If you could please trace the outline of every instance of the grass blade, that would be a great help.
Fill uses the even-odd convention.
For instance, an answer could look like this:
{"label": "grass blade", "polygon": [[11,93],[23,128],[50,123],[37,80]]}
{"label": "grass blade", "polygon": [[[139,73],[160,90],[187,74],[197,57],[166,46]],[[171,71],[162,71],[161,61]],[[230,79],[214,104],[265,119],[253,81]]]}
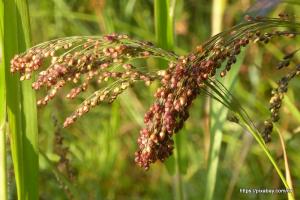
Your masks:
{"label": "grass blade", "polygon": [[[215,93],[213,97],[217,97],[217,99],[221,99],[220,102],[229,109],[235,112],[236,114],[239,118],[240,123],[239,124],[241,125],[249,131],[255,139],[259,145],[260,147],[268,158],[275,169],[286,189],[290,189],[290,187],[289,183],[284,176],[281,171],[278,165],[273,157],[271,153],[268,149],[260,133],[255,126],[245,110],[241,107],[240,103],[236,100],[224,86],[221,82],[215,81],[213,81],[211,85],[208,81],[208,84],[210,88]],[[292,195],[288,195],[290,199],[294,199]],[[227,98],[232,100],[232,102],[228,101]],[[216,84],[218,85],[213,85]]]}
{"label": "grass blade", "polygon": [[[274,167],[275,169],[286,189],[290,189],[290,187],[287,181],[281,171],[278,165],[268,149],[265,144],[262,137],[261,137],[260,133],[259,133],[249,125],[243,116],[238,113],[238,114],[242,120],[243,123],[258,143],[263,150]],[[293,196],[289,195],[289,198],[293,200],[294,199]]]}
{"label": "grass blade", "polygon": [[[212,142],[210,144],[209,159],[207,176],[206,189],[206,195],[205,199],[213,199],[213,195],[214,193],[217,176],[217,172],[219,161],[219,155],[221,147],[222,137],[222,131],[223,125],[226,121],[226,117],[228,112],[228,109],[217,101],[211,103],[211,122],[210,127],[211,137],[210,141]],[[236,81],[239,69],[243,60],[245,52],[241,54],[236,65],[223,83],[225,87],[231,89]]]}
{"label": "grass blade", "polygon": [[[21,101],[22,109],[22,117],[23,125],[22,129],[24,133],[23,136],[23,146],[24,172],[25,170],[24,178],[24,182],[26,189],[25,194],[27,199],[33,200],[38,198],[38,174],[39,170],[38,161],[38,140],[37,117],[36,99],[35,92],[31,89],[32,81],[27,81],[21,84],[22,96],[22,103]],[[30,31],[29,14],[27,0],[17,0],[16,5],[19,9],[19,15],[21,16],[18,21],[20,28],[22,23],[22,28],[24,35],[18,35],[19,39],[23,38],[24,40],[19,47],[19,51],[22,51],[29,47],[30,47]]]}
{"label": "grass blade", "polygon": [[[219,161],[219,153],[221,148],[222,134],[222,128],[225,121],[226,120],[227,110],[223,105],[216,102],[209,102],[210,107],[210,136],[211,134],[208,161],[208,169],[206,183],[206,187],[205,200],[209,200],[213,199],[213,195],[214,193],[217,174],[217,170]],[[226,5],[226,0],[214,0],[212,10],[212,35],[218,34],[222,29],[222,21],[224,12]],[[225,83],[225,87],[231,87],[235,79],[239,68],[237,66],[232,72],[228,78],[227,76],[227,83]]]}
{"label": "grass blade", "polygon": [[[283,136],[282,135],[276,126],[276,131],[278,134],[280,141],[283,153],[285,169],[286,173],[285,172],[286,176],[287,184],[289,185],[289,189],[293,189],[291,190],[294,191],[293,184],[292,185],[292,180],[289,166],[288,159],[286,151],[286,149]],[[294,193],[292,192],[291,194],[289,191],[288,195],[288,199],[291,200],[295,199]]]}
{"label": "grass blade", "polygon": [[7,200],[7,169],[6,164],[7,166],[6,157],[6,137],[5,126],[4,124],[1,124],[0,131],[0,160],[1,162],[0,169],[1,167],[0,172],[0,198],[3,200]]}
{"label": "grass blade", "polygon": [[[176,2],[176,0],[155,0],[154,4],[155,22],[155,28],[156,42],[158,46],[166,50],[170,50],[174,49],[174,13]],[[183,189],[182,178],[180,173],[182,168],[181,165],[181,140],[183,137],[176,135],[174,139],[175,143],[174,155],[174,159],[168,159],[166,163],[166,167],[171,174],[175,172],[175,195],[176,199],[183,199],[184,194]],[[166,65],[167,62],[161,61],[161,65]],[[173,168],[175,164],[175,169]]]}
{"label": "grass blade", "polygon": [[176,2],[176,0],[155,0],[154,6],[155,22],[155,28],[156,42],[158,46],[164,49],[170,50],[174,48],[174,9]]}
{"label": "grass blade", "polygon": [[236,154],[235,159],[239,160],[239,162],[234,166],[233,170],[233,174],[231,179],[229,183],[227,191],[226,190],[225,200],[229,200],[233,198],[233,195],[235,187],[239,179],[240,174],[242,169],[245,164],[246,159],[249,151],[252,144],[253,138],[250,134],[246,133],[243,136],[242,142],[242,146],[243,146],[242,150]]}
{"label": "grass blade", "polygon": [[[6,81],[7,89],[6,87],[7,95],[7,110],[9,126],[11,143],[12,158],[14,163],[14,169],[16,181],[17,191],[18,197],[20,198],[24,196],[23,170],[22,141],[22,135],[21,114],[21,110],[19,105],[21,100],[19,82],[17,77],[11,75],[9,71],[9,67],[8,63],[5,63],[6,71]],[[4,3],[4,27],[5,25],[4,33],[4,46],[3,50],[5,61],[9,60],[16,53],[18,49],[18,45],[16,40],[17,36],[17,24],[14,16],[16,15],[15,2],[10,1]],[[10,26],[5,26],[9,23],[9,19],[13,19]],[[11,92],[9,91],[15,91],[15,95]]]}
{"label": "grass blade", "polygon": [[[9,70],[9,62],[4,63],[6,67],[7,103],[7,109],[11,143],[11,147],[16,183],[17,187],[18,199],[29,199],[31,200],[38,199],[38,169],[37,126],[37,122],[35,100],[35,95],[31,88],[31,83],[30,81],[20,84],[17,76],[12,76]],[[16,0],[14,1],[6,1],[4,5],[4,49],[5,61],[9,61],[15,54],[24,51],[30,45],[30,38],[29,21],[27,0]]]}
{"label": "grass blade", "polygon": [[4,52],[3,47],[4,37],[3,33],[4,27],[3,20],[4,18],[3,11],[3,1],[1,1],[0,4],[0,14],[1,12],[0,21],[0,51],[1,55],[0,60],[1,60],[0,67],[0,163],[1,161],[0,170],[0,199],[5,200],[7,200],[7,169],[6,164],[7,166],[6,157],[6,133],[5,129],[6,123],[6,97],[5,70],[5,59],[3,53]]}

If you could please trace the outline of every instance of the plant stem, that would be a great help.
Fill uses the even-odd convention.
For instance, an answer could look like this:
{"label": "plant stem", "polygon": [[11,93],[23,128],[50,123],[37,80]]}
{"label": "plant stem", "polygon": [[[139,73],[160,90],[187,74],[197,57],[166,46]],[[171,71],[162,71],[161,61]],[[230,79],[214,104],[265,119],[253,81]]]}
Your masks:
{"label": "plant stem", "polygon": [[279,168],[279,167],[275,161],[271,154],[267,148],[263,140],[259,134],[247,123],[241,115],[240,114],[241,120],[242,118],[243,123],[256,140],[267,156],[269,160],[270,160],[276,171],[283,183],[286,189],[290,189],[290,188],[284,176]]}
{"label": "plant stem", "polygon": [[225,9],[227,4],[227,0],[213,0],[212,7],[212,36],[217,34],[221,32],[223,28],[223,17]]}
{"label": "plant stem", "polygon": [[25,51],[30,46],[30,30],[27,0],[12,0],[10,1],[5,1],[4,8],[4,16],[3,25],[5,28],[3,32],[4,40],[4,46],[3,51],[5,59],[6,73],[6,87],[7,110],[10,134],[10,142],[16,182],[18,198],[22,200],[25,199],[33,200],[38,199],[38,147],[36,105],[35,94],[32,90],[31,85],[31,81],[27,81],[21,84],[18,77],[10,73],[9,62],[15,54]]}
{"label": "plant stem", "polygon": [[[275,126],[276,131],[278,134],[280,140],[283,153],[284,160],[285,166],[285,171],[287,183],[289,186],[289,190],[290,188],[293,192],[294,190],[294,188],[293,187],[291,175],[289,167],[288,158],[285,145],[284,140],[282,134],[281,134],[279,129],[276,127]],[[295,199],[294,194],[295,193],[288,193],[288,198],[289,200],[293,200]]]}
{"label": "plant stem", "polygon": [[[219,155],[221,147],[222,137],[222,128],[226,118],[227,113],[227,109],[223,105],[216,102],[212,102],[207,100],[207,107],[210,108],[210,136],[211,134],[210,143],[208,163],[208,168],[206,186],[205,200],[209,200],[213,199],[213,195],[214,193],[217,176],[217,172],[219,160]],[[214,0],[212,7],[212,35],[215,35],[222,31],[223,16],[226,5],[227,0]],[[229,78],[227,86],[230,86],[235,78],[233,75],[232,78]]]}
{"label": "plant stem", "polygon": [[155,32],[157,45],[162,48],[168,50],[172,50],[174,47],[174,10],[176,2],[176,0],[155,0],[154,4],[155,24]]}
{"label": "plant stem", "polygon": [[[155,26],[155,32],[157,45],[163,49],[170,50],[174,49],[174,15],[176,0],[154,0]],[[175,195],[176,199],[181,200],[184,198],[183,186],[181,174],[181,156],[180,151],[181,145],[180,147],[181,140],[180,136],[176,135],[174,140],[175,140],[174,158],[175,160]],[[160,61],[161,66],[166,66],[166,61]],[[173,163],[167,162],[166,165],[170,172],[172,167],[168,167],[168,163],[172,165]]]}
{"label": "plant stem", "polygon": [[176,135],[175,140],[175,155],[176,168],[175,172],[176,186],[176,198],[180,200],[184,199],[183,188],[181,173],[182,169],[181,168],[181,149],[181,139],[179,135]]}
{"label": "plant stem", "polygon": [[6,123],[6,94],[5,73],[5,68],[4,45],[4,2],[0,0],[0,49],[1,47],[0,53],[1,51],[0,60],[1,60],[0,67],[0,164],[1,162],[0,169],[0,199],[3,200],[7,200],[7,173],[6,142],[6,133],[5,129]]}
{"label": "plant stem", "polygon": [[6,153],[6,139],[5,124],[1,124],[0,127],[0,163],[1,161],[0,170],[0,199],[3,200],[7,200],[7,170]]}
{"label": "plant stem", "polygon": [[[267,148],[263,139],[259,132],[258,132],[245,111],[236,100],[229,92],[224,85],[220,86],[214,87],[214,85],[210,85],[211,90],[216,93],[215,97],[219,97],[222,104],[228,108],[229,109],[235,112],[236,114],[240,119],[241,125],[244,125],[247,129],[252,135],[258,143],[271,162],[280,178],[282,181],[286,189],[291,189],[291,187],[288,182],[283,175],[277,164],[271,154]],[[226,99],[231,96],[232,101],[231,103]],[[291,195],[289,195],[289,198],[294,200],[294,197]]]}

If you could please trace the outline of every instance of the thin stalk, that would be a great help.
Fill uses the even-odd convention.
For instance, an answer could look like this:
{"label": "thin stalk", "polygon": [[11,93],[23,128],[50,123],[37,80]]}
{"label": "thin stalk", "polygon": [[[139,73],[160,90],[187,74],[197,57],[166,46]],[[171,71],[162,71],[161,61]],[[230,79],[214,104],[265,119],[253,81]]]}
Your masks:
{"label": "thin stalk", "polygon": [[[289,186],[289,190],[290,189],[293,191],[294,191],[293,184],[292,185],[292,180],[289,166],[287,152],[286,154],[286,149],[284,139],[281,133],[280,134],[280,130],[276,127],[275,127],[276,129],[276,133],[277,131],[280,140],[283,153],[285,168],[285,173],[287,182]],[[295,196],[293,192],[289,193],[287,193],[288,195],[288,199],[291,200],[295,199]]]}
{"label": "thin stalk", "polygon": [[155,0],[154,5],[155,25],[155,32],[157,45],[162,48],[168,50],[170,50],[174,48],[174,10],[176,2],[176,0]]}
{"label": "thin stalk", "polygon": [[[215,186],[217,177],[217,172],[219,160],[219,155],[221,147],[222,137],[222,131],[223,124],[226,120],[227,110],[223,105],[216,102],[212,102],[211,99],[207,101],[206,107],[207,106],[206,110],[210,110],[210,136],[211,136],[210,140],[208,160],[208,169],[206,183],[206,187],[205,200],[209,200],[213,199],[213,195],[215,190]],[[212,35],[216,35],[222,31],[223,16],[227,2],[226,0],[214,0],[212,6]],[[228,82],[227,86],[230,86],[235,78],[235,76],[230,76],[232,77]]]}
{"label": "thin stalk", "polygon": [[74,197],[80,197],[80,194],[76,191],[78,191],[70,182],[67,177],[66,177],[60,172],[57,169],[53,163],[47,156],[44,152],[40,151],[39,152],[39,153],[41,157],[45,162],[47,166],[48,167],[52,170],[56,177],[57,177],[58,181],[61,181],[63,185],[67,187],[70,191]]}
{"label": "thin stalk", "polygon": [[[242,120],[243,123],[258,143],[263,150],[274,167],[275,169],[286,189],[290,189],[289,185],[286,180],[279,167],[276,162],[267,148],[260,135],[257,131],[253,129],[253,127],[248,124],[246,120],[245,122],[243,115],[242,117],[238,112],[238,114]],[[292,199],[294,199],[293,197]]]}
{"label": "thin stalk", "polygon": [[3,48],[5,60],[6,76],[6,87],[7,110],[10,134],[10,141],[17,189],[18,199],[28,199],[33,200],[38,199],[38,159],[37,136],[37,129],[36,104],[35,95],[31,88],[31,82],[28,81],[21,84],[18,77],[11,74],[9,68],[9,62],[15,54],[25,51],[30,46],[30,34],[28,9],[27,0],[15,0],[13,1],[5,1],[4,8],[4,48]]}
{"label": "thin stalk", "polygon": [[227,4],[227,0],[213,0],[212,7],[212,36],[217,34],[221,32],[223,28],[223,17],[225,9]]}
{"label": "thin stalk", "polygon": [[6,94],[5,73],[5,60],[3,47],[4,37],[3,33],[4,29],[4,13],[3,15],[4,7],[4,2],[0,0],[0,49],[1,54],[0,57],[1,62],[0,65],[0,164],[1,162],[0,169],[0,199],[5,200],[7,200],[7,172],[6,141],[6,133],[5,129],[6,123]]}
{"label": "thin stalk", "polygon": [[181,164],[181,145],[181,139],[180,135],[177,135],[174,140],[175,140],[175,156],[174,154],[175,159],[176,171],[175,171],[176,189],[176,198],[180,200],[184,199],[183,186],[181,174],[182,169]]}
{"label": "thin stalk", "polygon": [[[230,93],[223,85],[216,85],[216,87],[213,86],[215,85],[209,85],[213,90],[216,93],[213,93],[225,102],[221,103],[228,108],[236,113],[240,120],[240,124],[245,126],[245,127],[252,135],[258,143],[263,150],[274,167],[276,171],[283,183],[286,189],[291,189],[291,187],[287,180],[285,178],[276,162],[272,156],[269,150],[268,150],[262,137],[253,124],[249,118],[249,117],[246,112],[239,104],[239,103]],[[231,105],[225,100],[230,97],[231,97],[232,101]],[[292,195],[288,194],[290,199],[294,200],[294,198]],[[221,92],[217,91],[220,90]]]}
{"label": "thin stalk", "polygon": [[[174,15],[176,0],[155,0],[154,3],[155,25],[155,29],[156,41],[157,45],[163,49],[170,50],[174,49]],[[181,144],[181,138],[177,135],[174,140],[175,140],[174,158],[175,160],[175,198],[181,200],[184,198],[183,186],[181,174],[181,147],[180,142]],[[172,167],[169,166],[173,164],[169,158],[169,162],[165,163],[168,169],[172,174]],[[164,66],[166,65],[166,61],[160,61],[160,64]]]}
{"label": "thin stalk", "polygon": [[0,169],[0,199],[5,200],[7,200],[7,170],[6,153],[6,139],[5,124],[1,124],[0,127],[0,164],[1,162]]}

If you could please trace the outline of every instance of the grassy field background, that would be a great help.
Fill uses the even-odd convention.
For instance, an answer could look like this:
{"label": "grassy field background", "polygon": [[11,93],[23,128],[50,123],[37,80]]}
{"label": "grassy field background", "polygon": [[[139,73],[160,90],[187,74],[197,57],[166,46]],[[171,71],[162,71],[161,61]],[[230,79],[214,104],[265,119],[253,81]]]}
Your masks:
{"label": "grassy field background", "polygon": [[[46,107],[38,109],[39,151],[39,199],[160,199],[244,199],[288,199],[285,194],[244,194],[239,192],[241,188],[274,189],[285,189],[278,175],[262,150],[249,133],[236,124],[227,120],[227,113],[222,113],[224,123],[219,125],[219,132],[210,138],[208,122],[221,116],[221,106],[203,95],[193,103],[190,116],[184,127],[176,137],[179,152],[175,151],[177,156],[168,159],[167,164],[156,163],[146,172],[134,164],[134,153],[137,147],[136,141],[140,129],[143,125],[144,114],[153,101],[153,94],[159,83],[155,83],[149,88],[140,83],[125,92],[112,105],[104,104],[97,107],[69,128],[63,129],[61,124],[83,99],[68,101],[63,98],[64,92]],[[183,0],[169,1],[173,12],[174,19],[157,18],[156,10],[161,8],[155,8],[159,1],[122,0],[118,1],[98,0],[28,0],[31,31],[31,41],[32,45],[60,37],[79,35],[101,35],[115,32],[127,34],[134,38],[152,42],[183,55],[194,49],[210,37],[220,31],[225,30],[242,21],[245,12],[252,4],[251,0],[239,1],[227,1]],[[235,65],[237,75],[233,77],[226,77],[225,82],[258,126],[269,116],[268,103],[274,82],[281,78],[281,72],[274,70],[279,60],[283,58],[284,54],[298,48],[299,38],[294,40],[277,39],[266,45],[250,45],[237,62],[241,66]],[[272,136],[272,142],[267,145],[282,170],[286,169],[284,157],[286,151],[295,197],[300,199],[300,156],[299,152],[300,136],[300,125],[299,99],[300,79],[296,78],[291,83],[281,109],[281,118]],[[299,20],[300,5],[283,3],[274,9],[270,16],[276,16],[284,10]],[[13,175],[12,158],[8,156],[8,199],[16,199],[17,191]],[[163,68],[165,63],[154,60],[137,63],[155,69]],[[211,163],[210,144],[219,152],[216,164]],[[165,27],[173,32],[167,34],[164,40],[164,33],[155,31],[169,22],[174,27]],[[285,144],[284,150],[281,143],[280,134]],[[214,109],[211,114],[209,110],[211,105]],[[224,13],[216,16],[216,12]],[[38,93],[38,97],[44,94]]]}

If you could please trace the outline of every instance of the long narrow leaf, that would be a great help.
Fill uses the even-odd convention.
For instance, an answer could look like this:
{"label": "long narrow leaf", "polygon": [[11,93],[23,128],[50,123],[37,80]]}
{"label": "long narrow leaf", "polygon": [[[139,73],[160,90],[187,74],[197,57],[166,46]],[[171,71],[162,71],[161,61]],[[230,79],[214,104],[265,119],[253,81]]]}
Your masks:
{"label": "long narrow leaf", "polygon": [[[9,126],[10,130],[11,148],[17,188],[18,199],[29,199],[31,200],[38,199],[38,190],[37,186],[38,176],[38,160],[37,137],[37,124],[35,100],[35,95],[31,88],[31,82],[28,82],[20,84],[17,76],[11,76],[9,69],[9,63],[6,63],[7,106]],[[14,1],[5,1],[4,8],[4,50],[5,60],[9,61],[15,54],[23,51],[30,45],[30,38],[28,8],[27,1],[23,0],[16,0]]]}
{"label": "long narrow leaf", "polygon": [[3,18],[4,20],[3,9],[3,1],[0,1],[0,37],[0,69],[0,164],[1,162],[0,169],[0,199],[5,200],[7,199],[7,178],[6,155],[6,134],[5,130],[6,120],[6,97],[5,70],[5,60],[3,52],[4,52],[3,47],[4,37],[3,33],[4,29]]}
{"label": "long narrow leaf", "polygon": [[[22,139],[22,129],[21,118],[22,120],[20,105],[21,99],[19,82],[18,77],[10,75],[9,67],[8,63],[5,63],[6,67],[6,81],[7,89],[6,87],[7,95],[7,109],[10,133],[11,147],[12,156],[14,164],[14,168],[18,197],[20,198],[24,196],[25,191],[24,186],[23,173],[23,163],[22,146],[23,148]],[[15,1],[6,1],[4,4],[4,48],[3,48],[5,60],[10,60],[17,51],[18,47],[17,40],[17,24],[16,20],[10,20],[15,19],[16,13]],[[11,26],[7,26],[8,22]]]}
{"label": "long narrow leaf", "polygon": [[[155,18],[155,28],[156,42],[158,46],[164,49],[168,50],[172,50],[174,47],[174,12],[176,1],[174,0],[155,0],[154,8]],[[182,178],[180,172],[182,171],[181,162],[181,140],[184,138],[177,135],[174,140],[175,142],[175,147],[174,158],[167,159],[166,166],[168,170],[173,175],[175,171],[175,195],[176,199],[183,199],[183,191]],[[161,60],[161,65],[166,65],[166,63]],[[175,165],[175,170],[174,168]]]}
{"label": "long narrow leaf", "polygon": [[[36,98],[35,93],[32,89],[32,81],[29,81],[22,83],[22,103],[21,101],[22,109],[23,133],[23,144],[24,172],[25,170],[24,178],[24,182],[26,189],[25,194],[27,199],[33,200],[38,198],[38,141],[37,118]],[[23,34],[18,34],[19,41],[23,40],[24,41],[19,43],[19,51],[24,51],[22,50],[30,47],[30,34],[29,13],[28,9],[27,0],[17,0],[16,5],[19,11],[19,16],[18,21],[19,33],[21,28]]]}
{"label": "long narrow leaf", "polygon": [[[219,161],[219,155],[221,147],[222,135],[222,131],[223,125],[226,119],[227,109],[223,105],[216,102],[210,102],[211,107],[210,112],[210,133],[211,137],[210,139],[210,143],[207,178],[206,181],[206,187],[205,200],[209,200],[213,199],[213,194],[214,194],[217,176],[217,172]],[[226,0],[213,0],[212,24],[212,35],[215,35],[222,31],[222,21],[224,12],[226,5]],[[237,66],[227,79],[226,87],[231,87],[233,84],[239,69]]]}
{"label": "long narrow leaf", "polygon": [[155,14],[155,29],[156,41],[158,45],[164,49],[170,50],[174,48],[174,20],[173,20],[175,0],[155,0],[154,6],[155,6],[154,10]]}
{"label": "long narrow leaf", "polygon": [[[293,184],[292,185],[292,180],[289,166],[287,153],[286,150],[285,142],[283,137],[278,128],[276,126],[276,131],[278,134],[280,141],[283,153],[284,162],[285,168],[285,174],[287,183],[289,186],[289,190],[290,188],[293,192],[294,191]],[[294,193],[292,192],[290,193],[289,191],[288,195],[288,199],[291,200],[295,199]]]}

